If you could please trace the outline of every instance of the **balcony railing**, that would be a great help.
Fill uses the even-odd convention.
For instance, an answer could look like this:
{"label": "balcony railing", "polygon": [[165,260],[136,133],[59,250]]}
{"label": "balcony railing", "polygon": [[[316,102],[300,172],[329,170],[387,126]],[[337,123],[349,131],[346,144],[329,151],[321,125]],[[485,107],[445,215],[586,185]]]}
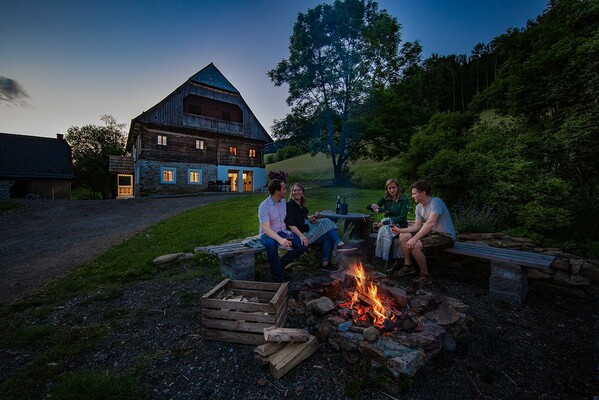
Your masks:
{"label": "balcony railing", "polygon": [[224,121],[212,118],[192,114],[184,113],[183,116],[183,125],[187,127],[197,128],[209,131],[242,135],[244,134],[242,123]]}

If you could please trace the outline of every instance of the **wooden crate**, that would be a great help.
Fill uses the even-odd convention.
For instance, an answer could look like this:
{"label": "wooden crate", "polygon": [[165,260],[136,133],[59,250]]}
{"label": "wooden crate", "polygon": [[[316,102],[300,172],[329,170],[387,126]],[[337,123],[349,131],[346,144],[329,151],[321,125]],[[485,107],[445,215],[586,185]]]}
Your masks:
{"label": "wooden crate", "polygon": [[[259,345],[265,342],[263,329],[268,327],[275,326],[279,327],[284,326],[287,316],[288,283],[274,283],[225,279],[202,297],[201,303],[202,315],[202,337],[205,339],[231,342],[244,344]],[[224,294],[230,294],[237,295],[242,295],[247,299],[252,299],[252,301],[235,301],[223,299]]]}

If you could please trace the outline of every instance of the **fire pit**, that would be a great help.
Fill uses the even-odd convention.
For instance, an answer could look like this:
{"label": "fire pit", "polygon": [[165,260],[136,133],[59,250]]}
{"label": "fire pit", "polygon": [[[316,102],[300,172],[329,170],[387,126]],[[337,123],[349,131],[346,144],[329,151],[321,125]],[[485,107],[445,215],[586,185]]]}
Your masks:
{"label": "fire pit", "polygon": [[455,339],[467,334],[471,320],[467,313],[469,307],[457,299],[433,294],[420,289],[416,283],[404,288],[399,286],[385,275],[375,271],[367,271],[359,262],[335,277],[313,277],[298,284],[298,296],[297,311],[303,312],[308,326],[314,329],[320,341],[326,342],[337,350],[342,351],[349,361],[358,361],[365,357],[373,362],[375,366],[385,367],[397,377],[401,375],[413,376],[426,362],[444,350],[452,350],[455,346]]}

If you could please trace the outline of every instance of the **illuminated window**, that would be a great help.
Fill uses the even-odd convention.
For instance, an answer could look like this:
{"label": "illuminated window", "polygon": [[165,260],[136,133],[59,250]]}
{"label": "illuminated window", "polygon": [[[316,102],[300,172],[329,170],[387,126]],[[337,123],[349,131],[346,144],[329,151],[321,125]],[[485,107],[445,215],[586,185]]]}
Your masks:
{"label": "illuminated window", "polygon": [[175,184],[176,182],[176,168],[161,167],[161,178],[160,182],[163,184]]}
{"label": "illuminated window", "polygon": [[236,156],[237,154],[237,147],[233,146],[230,146],[229,149],[229,155],[231,155]]}
{"label": "illuminated window", "polygon": [[196,140],[195,143],[195,148],[198,150],[204,150],[205,146],[204,140]]}
{"label": "illuminated window", "polygon": [[189,169],[188,172],[188,184],[201,184],[202,182],[202,177],[201,170],[195,169]]}
{"label": "illuminated window", "polygon": [[158,135],[157,138],[157,144],[159,145],[166,146],[167,144],[167,137],[164,135]]}
{"label": "illuminated window", "polygon": [[251,158],[255,158],[256,156],[256,150],[251,148],[249,150],[249,157]]}

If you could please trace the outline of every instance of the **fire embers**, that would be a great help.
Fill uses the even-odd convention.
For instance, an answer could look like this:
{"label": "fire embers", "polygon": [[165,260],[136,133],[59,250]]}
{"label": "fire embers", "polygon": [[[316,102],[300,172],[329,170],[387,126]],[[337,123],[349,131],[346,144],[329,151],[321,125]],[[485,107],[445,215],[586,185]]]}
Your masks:
{"label": "fire embers", "polygon": [[368,327],[372,325],[380,329],[384,332],[391,332],[395,330],[407,331],[411,331],[418,327],[417,316],[410,310],[407,301],[397,302],[396,298],[380,293],[378,285],[367,279],[363,268],[361,264],[357,264],[350,273],[346,275],[345,286],[350,288],[343,291],[344,295],[351,300],[341,302],[338,306],[338,312],[340,316],[346,319],[351,319],[356,326]]}

